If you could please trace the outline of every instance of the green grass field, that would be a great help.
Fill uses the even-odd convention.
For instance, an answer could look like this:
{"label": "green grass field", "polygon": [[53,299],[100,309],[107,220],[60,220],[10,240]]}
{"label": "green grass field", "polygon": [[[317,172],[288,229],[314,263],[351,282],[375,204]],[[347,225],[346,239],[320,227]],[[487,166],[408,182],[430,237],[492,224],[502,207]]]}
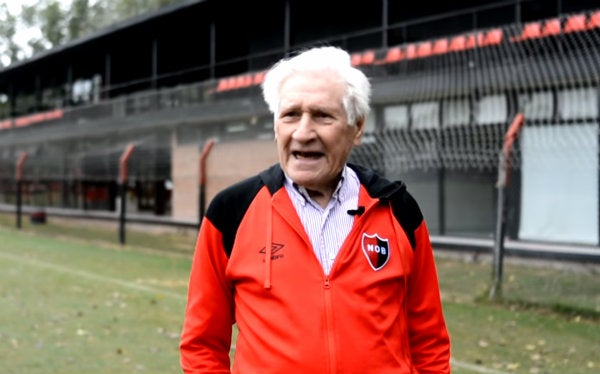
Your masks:
{"label": "green grass field", "polygon": [[[22,230],[15,229],[14,216],[0,213],[0,359],[3,373],[33,374],[64,373],[180,373],[178,341],[183,319],[188,276],[195,235],[189,231],[155,233],[130,230],[127,235],[127,246],[118,245],[117,225],[81,225],[49,217],[48,224],[32,225],[24,219]],[[600,276],[595,266],[574,269],[547,264],[536,265],[508,262],[505,267],[504,303],[489,303],[485,297],[491,275],[490,263],[469,257],[440,255],[437,260],[445,312],[452,339],[454,373],[565,373],[572,374],[600,372]]]}

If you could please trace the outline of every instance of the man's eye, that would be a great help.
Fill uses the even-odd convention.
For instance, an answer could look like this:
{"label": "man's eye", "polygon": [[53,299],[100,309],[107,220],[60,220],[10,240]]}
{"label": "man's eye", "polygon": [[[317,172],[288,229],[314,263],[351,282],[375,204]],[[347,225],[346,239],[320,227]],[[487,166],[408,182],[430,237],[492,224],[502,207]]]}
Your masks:
{"label": "man's eye", "polygon": [[318,112],[314,114],[314,118],[317,120],[322,121],[327,121],[332,119],[333,118],[329,113],[323,112]]}
{"label": "man's eye", "polygon": [[289,119],[297,117],[299,115],[298,112],[293,111],[290,111],[286,112],[282,112],[281,114],[281,118],[284,119]]}

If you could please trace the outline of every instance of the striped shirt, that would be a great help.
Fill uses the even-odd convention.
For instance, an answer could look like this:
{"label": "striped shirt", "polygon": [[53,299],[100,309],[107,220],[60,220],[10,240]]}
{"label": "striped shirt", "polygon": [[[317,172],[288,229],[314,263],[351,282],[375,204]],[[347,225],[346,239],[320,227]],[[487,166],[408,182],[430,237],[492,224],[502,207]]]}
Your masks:
{"label": "striped shirt", "polygon": [[324,270],[325,274],[329,274],[334,261],[343,243],[351,229],[354,221],[354,215],[349,214],[348,211],[357,209],[360,184],[356,173],[346,165],[343,170],[341,179],[326,208],[321,207],[317,202],[311,199],[306,189],[297,185],[286,175],[285,187],[290,197],[304,227],[311,241],[313,249]]}

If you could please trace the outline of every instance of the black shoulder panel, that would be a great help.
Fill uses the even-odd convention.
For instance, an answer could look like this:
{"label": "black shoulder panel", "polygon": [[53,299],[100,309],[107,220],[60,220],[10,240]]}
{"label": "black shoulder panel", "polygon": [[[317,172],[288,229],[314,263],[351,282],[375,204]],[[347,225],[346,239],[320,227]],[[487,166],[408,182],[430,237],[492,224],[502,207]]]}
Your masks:
{"label": "black shoulder panel", "polygon": [[381,204],[391,204],[394,215],[396,219],[404,230],[414,251],[416,247],[415,231],[424,219],[417,203],[410,193],[406,189],[406,185],[400,181],[392,182],[385,178],[380,176],[371,170],[358,165],[348,164],[357,174],[361,182],[365,187],[370,195],[375,198],[379,198]]}
{"label": "black shoulder panel", "polygon": [[264,185],[264,184],[259,176],[254,176],[231,186],[218,193],[212,200],[205,215],[222,234],[223,238],[223,243],[227,256],[230,256],[238,228],[248,208],[258,192]]}
{"label": "black shoulder panel", "polygon": [[416,244],[415,231],[421,223],[423,219],[423,216],[417,203],[410,193],[404,188],[400,192],[393,195],[390,200],[395,217],[403,228],[412,246],[413,250],[416,248]]}

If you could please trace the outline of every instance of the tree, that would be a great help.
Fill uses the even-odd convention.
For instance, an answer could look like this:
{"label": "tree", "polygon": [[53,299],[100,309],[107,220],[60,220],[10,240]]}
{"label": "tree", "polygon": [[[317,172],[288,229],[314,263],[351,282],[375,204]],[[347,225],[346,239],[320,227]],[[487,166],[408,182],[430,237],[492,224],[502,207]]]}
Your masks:
{"label": "tree", "polygon": [[181,0],[129,0],[109,1],[105,0],[105,2],[112,3],[114,7],[115,14],[119,15],[120,19],[124,19],[133,17],[149,11],[156,10],[163,7],[179,1]]}
{"label": "tree", "polygon": [[18,60],[20,48],[15,42],[16,26],[17,18],[10,13],[5,3],[0,5],[0,49],[4,51],[0,56],[0,67],[8,65]]}
{"label": "tree", "polygon": [[[37,53],[85,36],[93,32],[125,19],[178,2],[183,0],[72,0],[64,10],[61,6],[65,1],[55,0],[39,0],[34,5],[22,5],[20,15],[12,15],[4,2],[0,6],[0,67],[16,62]],[[20,21],[24,26],[40,30],[39,36],[31,37],[26,43],[31,51],[27,51],[13,41]]]}
{"label": "tree", "polygon": [[90,29],[91,26],[89,21],[90,11],[89,0],[73,0],[70,10],[69,17],[67,24],[68,32],[67,34],[69,39],[72,40],[76,39],[84,35],[89,31],[94,31]]}
{"label": "tree", "polygon": [[66,37],[65,28],[65,20],[66,12],[61,9],[59,0],[44,0],[32,5],[23,5],[21,11],[22,21],[26,27],[37,28],[41,31],[41,37],[32,37],[27,43],[32,49],[34,53],[57,46],[65,42]]}

